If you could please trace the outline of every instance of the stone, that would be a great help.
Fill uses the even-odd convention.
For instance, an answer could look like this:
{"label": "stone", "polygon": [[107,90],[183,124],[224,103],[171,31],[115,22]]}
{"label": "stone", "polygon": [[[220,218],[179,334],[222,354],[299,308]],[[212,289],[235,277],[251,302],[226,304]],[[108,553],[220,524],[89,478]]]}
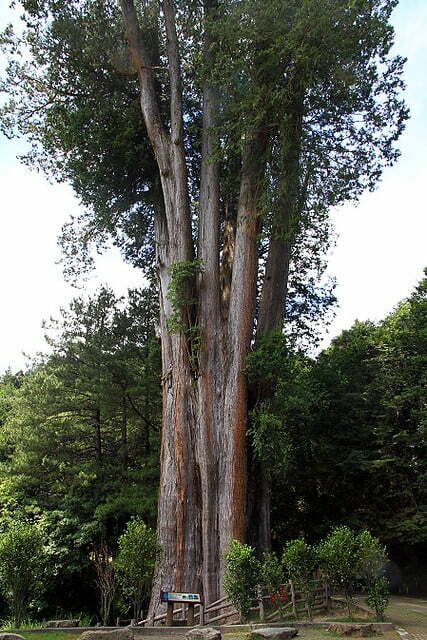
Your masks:
{"label": "stone", "polygon": [[298,632],[296,628],[290,627],[269,627],[264,628],[259,628],[252,630],[249,637],[254,639],[259,638],[264,638],[268,640],[286,640],[292,638],[296,636]]}
{"label": "stone", "polygon": [[4,632],[6,633],[0,633],[0,640],[25,640],[22,635],[11,633]]}
{"label": "stone", "polygon": [[332,632],[337,633],[342,636],[365,637],[369,637],[379,633],[372,624],[367,623],[367,624],[339,623],[333,623],[328,628],[328,632]]}
{"label": "stone", "polygon": [[52,620],[48,621],[44,624],[44,628],[74,628],[79,626],[80,624],[80,620],[76,619],[66,619],[62,620]]}
{"label": "stone", "polygon": [[198,627],[186,632],[185,636],[187,640],[221,640],[221,632],[211,627]]}
{"label": "stone", "polygon": [[132,629],[129,627],[125,627],[119,629],[94,631],[90,630],[84,632],[79,636],[79,640],[134,640],[134,635]]}

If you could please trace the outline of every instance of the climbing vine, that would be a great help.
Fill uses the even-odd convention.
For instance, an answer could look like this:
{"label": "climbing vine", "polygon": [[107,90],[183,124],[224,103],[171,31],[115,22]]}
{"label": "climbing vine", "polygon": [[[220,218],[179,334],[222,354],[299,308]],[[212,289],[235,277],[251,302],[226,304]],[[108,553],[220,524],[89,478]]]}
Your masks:
{"label": "climbing vine", "polygon": [[197,369],[198,357],[200,346],[200,334],[197,322],[197,306],[198,300],[195,294],[195,280],[202,270],[202,264],[200,259],[193,259],[195,260],[177,262],[171,265],[168,270],[170,278],[168,287],[167,298],[171,304],[172,308],[172,312],[167,320],[167,326],[169,334],[179,333],[183,334],[186,338],[188,344],[190,364],[194,373]]}

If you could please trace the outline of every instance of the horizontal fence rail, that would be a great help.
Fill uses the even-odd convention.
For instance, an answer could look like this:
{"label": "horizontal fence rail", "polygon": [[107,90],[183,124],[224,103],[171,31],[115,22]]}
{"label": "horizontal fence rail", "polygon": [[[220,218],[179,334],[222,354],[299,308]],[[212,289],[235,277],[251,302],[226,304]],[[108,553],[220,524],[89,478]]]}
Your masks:
{"label": "horizontal fence rail", "polygon": [[[293,582],[291,581],[282,585],[280,589],[282,593],[286,593],[286,598],[278,606],[270,595],[259,589],[258,597],[251,609],[251,613],[258,616],[261,622],[267,621],[272,622],[281,617],[292,616],[297,617],[308,612],[307,602],[302,591],[295,588]],[[200,604],[194,604],[194,619],[196,624],[203,625],[217,623],[232,624],[240,621],[239,613],[236,608],[231,602],[228,596],[224,596],[208,605]],[[330,601],[330,595],[327,583],[323,580],[317,579],[315,583],[314,601],[311,607],[312,611],[328,610]],[[132,621],[139,626],[154,626],[158,624],[164,624],[166,620],[166,613],[160,613],[154,617],[144,619],[138,622]],[[173,610],[173,622],[177,624],[184,624],[187,617],[187,604]]]}

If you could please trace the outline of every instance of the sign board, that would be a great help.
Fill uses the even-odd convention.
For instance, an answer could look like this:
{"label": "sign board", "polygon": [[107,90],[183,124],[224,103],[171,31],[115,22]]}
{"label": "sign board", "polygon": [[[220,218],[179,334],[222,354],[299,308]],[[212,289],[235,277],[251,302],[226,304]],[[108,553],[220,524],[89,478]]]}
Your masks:
{"label": "sign board", "polygon": [[172,602],[187,603],[200,604],[201,600],[200,598],[200,594],[194,593],[181,593],[161,590],[160,594],[160,598],[161,602]]}

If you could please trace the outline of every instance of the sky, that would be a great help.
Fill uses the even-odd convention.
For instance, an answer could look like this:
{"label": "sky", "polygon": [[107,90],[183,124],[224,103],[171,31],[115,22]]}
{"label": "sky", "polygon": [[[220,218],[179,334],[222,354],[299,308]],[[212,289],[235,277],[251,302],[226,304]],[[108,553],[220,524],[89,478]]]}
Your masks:
{"label": "sky", "polygon": [[[411,111],[411,118],[399,143],[402,155],[396,166],[387,169],[377,190],[362,197],[358,206],[347,205],[331,213],[338,237],[336,246],[329,257],[328,274],[336,278],[339,307],[335,319],[322,343],[325,348],[334,336],[351,326],[356,319],[378,321],[391,311],[399,301],[409,295],[421,277],[427,262],[427,223],[425,190],[427,183],[427,64],[427,2],[423,0],[401,0],[392,20],[396,30],[395,52],[408,58],[405,71],[406,99]],[[0,280],[2,304],[0,314],[0,373],[10,367],[14,372],[26,366],[26,358],[23,353],[31,354],[44,349],[42,319],[58,316],[59,308],[67,305],[73,296],[81,294],[63,281],[57,237],[62,226],[80,206],[68,185],[49,184],[42,174],[29,170],[15,157],[25,150],[25,141],[10,141],[0,136]],[[86,285],[84,293],[92,292],[101,284],[108,284],[119,294],[125,293],[128,287],[142,286],[142,273],[124,264],[117,250],[112,250],[97,259],[97,268]],[[0,0],[0,29],[17,16],[7,8],[7,0]]]}

